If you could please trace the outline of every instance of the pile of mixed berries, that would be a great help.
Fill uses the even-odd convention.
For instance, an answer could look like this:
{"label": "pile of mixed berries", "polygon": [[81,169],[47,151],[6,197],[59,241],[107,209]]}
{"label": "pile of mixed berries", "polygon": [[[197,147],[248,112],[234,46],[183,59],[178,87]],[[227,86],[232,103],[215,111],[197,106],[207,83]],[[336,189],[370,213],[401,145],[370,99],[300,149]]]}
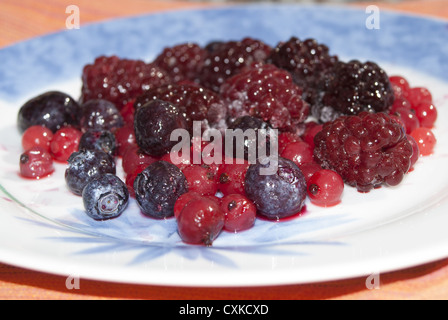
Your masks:
{"label": "pile of mixed berries", "polygon": [[[302,40],[293,37],[273,47],[259,40],[247,38],[237,41],[215,41],[203,46],[193,43],[185,43],[166,48],[151,62],[120,58],[116,56],[101,56],[83,68],[81,96],[77,100],[60,91],[46,92],[26,102],[18,112],[18,125],[22,133],[23,153],[20,157],[20,172],[23,177],[38,179],[48,176],[54,171],[54,161],[66,163],[65,178],[68,190],[82,198],[86,213],[96,221],[115,218],[124,212],[131,197],[135,198],[143,214],[154,219],[176,218],[179,236],[185,243],[210,245],[223,230],[237,232],[251,228],[258,217],[277,221],[300,214],[304,210],[307,199],[314,205],[328,207],[340,204],[345,184],[365,193],[381,186],[398,186],[420,157],[431,154],[436,142],[432,129],[437,118],[437,112],[430,92],[424,87],[412,87],[403,76],[390,76],[374,62],[344,61],[329,53],[329,48],[313,39]],[[179,142],[171,140],[171,134],[179,128],[191,134],[199,121],[202,130],[217,130],[223,133],[230,129],[252,130],[273,129],[277,131],[278,157],[260,157],[254,162],[249,161],[247,153],[225,152],[222,141],[192,141],[188,153],[172,159],[180,153],[173,149]],[[275,160],[277,171],[272,174],[261,174],[270,164]],[[124,174],[121,180],[117,174],[117,163],[121,163]],[[198,148],[201,156],[193,162],[194,148]],[[210,158],[222,160],[209,162]]]}

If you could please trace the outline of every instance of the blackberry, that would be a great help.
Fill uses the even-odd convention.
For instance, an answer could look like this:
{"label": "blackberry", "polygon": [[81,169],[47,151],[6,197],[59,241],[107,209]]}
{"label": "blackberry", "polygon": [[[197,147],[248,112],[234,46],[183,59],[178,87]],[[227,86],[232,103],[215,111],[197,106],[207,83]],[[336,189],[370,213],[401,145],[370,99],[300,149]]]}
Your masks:
{"label": "blackberry", "polygon": [[68,165],[65,171],[65,180],[68,187],[71,192],[77,195],[82,195],[82,191],[89,181],[93,178],[106,173],[116,174],[116,166],[113,158],[108,154],[102,151],[94,150],[88,150],[84,149],[79,151],[72,153],[68,160]]}
{"label": "blackberry", "polygon": [[116,105],[116,107],[120,110],[131,100],[150,88],[171,82],[172,80],[166,71],[151,63],[147,63],[140,60],[125,59],[114,56],[101,56],[96,58],[93,64],[89,64],[85,65],[82,75],[82,80],[81,101],[85,102],[92,99],[103,99],[108,100]]}
{"label": "blackberry", "polygon": [[391,186],[398,185],[410,168],[413,149],[402,126],[385,113],[376,113],[362,112],[358,115],[342,116],[335,120],[324,124],[322,130],[315,135],[314,159],[325,169],[335,170],[343,178],[344,182],[362,192],[367,192],[384,184]]}
{"label": "blackberry", "polygon": [[[298,166],[289,160],[279,157],[278,160],[271,158],[265,158],[266,162],[260,162],[249,166],[245,176],[245,192],[247,197],[256,205],[258,214],[270,219],[278,219],[285,218],[300,212],[304,205],[307,193],[306,181],[304,176]],[[277,161],[276,165],[277,169],[275,173],[271,174],[264,174],[260,169],[266,169],[274,164],[272,161]]]}
{"label": "blackberry", "polygon": [[261,40],[249,38],[245,38],[239,41],[215,42],[213,44],[207,45],[208,54],[199,75],[199,80],[202,85],[214,91],[218,92],[222,83],[229,77],[239,72],[243,67],[248,66],[255,62],[260,62],[265,60],[268,56],[272,48]]}
{"label": "blackberry", "polygon": [[92,178],[84,188],[82,194],[84,208],[85,208],[87,215],[96,220],[105,220],[115,218],[122,214],[127,206],[129,198],[129,192],[125,183],[119,178],[116,175],[108,173]]}
{"label": "blackberry", "polygon": [[394,101],[394,92],[386,72],[375,63],[369,61],[362,63],[356,59],[348,62],[338,61],[335,65],[331,72],[327,74],[320,87],[321,92],[318,101],[313,105],[312,112],[313,116],[322,122],[331,121],[341,115],[356,115],[363,111],[376,112],[388,112]]}
{"label": "blackberry", "polygon": [[295,131],[297,125],[303,123],[307,117],[309,112],[309,104],[302,99],[302,89],[295,84],[292,79],[290,73],[271,64],[258,63],[241,71],[237,74],[227,79],[221,87],[220,91],[223,98],[228,104],[228,116],[232,119],[246,115],[257,117],[268,123],[274,128],[287,131],[291,130]]}
{"label": "blackberry", "polygon": [[144,152],[152,156],[159,157],[170,152],[172,148],[180,142],[171,140],[171,135],[174,130],[179,129],[188,130],[189,128],[185,116],[177,106],[169,102],[160,100],[152,100],[136,109],[134,122],[135,136],[137,144],[141,149]]}
{"label": "blackberry", "polygon": [[174,215],[174,205],[179,196],[180,196],[188,191],[188,186],[187,181],[184,175],[178,167],[165,161],[156,161],[150,165],[139,174],[137,176],[134,181],[134,189],[136,199],[142,211],[142,213],[150,217],[161,219],[170,217]]}
{"label": "blackberry", "polygon": [[323,73],[328,72],[338,60],[337,56],[329,54],[329,49],[326,45],[318,43],[315,39],[307,39],[303,41],[295,37],[291,37],[288,41],[280,43],[273,49],[270,55],[267,59],[268,62],[288,71],[292,74],[294,82],[304,90],[304,99],[310,103],[314,102],[318,87],[322,77]]}
{"label": "blackberry", "polygon": [[56,91],[50,91],[39,95],[29,100],[22,105],[18,113],[17,123],[20,130],[23,132],[30,127],[36,125],[44,126],[51,130],[53,133],[65,126],[71,125],[76,127],[78,124],[78,120],[77,115],[79,111],[79,105],[72,97],[62,92]]}
{"label": "blackberry", "polygon": [[195,81],[199,72],[203,65],[207,52],[204,48],[195,43],[183,43],[175,46],[165,48],[155,59],[153,63],[168,73],[174,82],[187,81]]}
{"label": "blackberry", "polygon": [[124,122],[123,118],[115,104],[107,100],[101,99],[94,99],[86,102],[82,104],[80,108],[79,123],[80,128],[82,132],[86,132],[88,130],[106,130],[113,131],[124,126]]}
{"label": "blackberry", "polygon": [[184,114],[191,129],[193,121],[203,121],[203,129],[213,128],[222,129],[225,127],[226,111],[226,106],[222,100],[218,93],[197,85],[189,84],[168,84],[170,85],[161,86],[147,91],[136,99],[134,106],[137,109],[146,102],[157,99],[170,102],[178,106]]}
{"label": "blackberry", "polygon": [[81,137],[79,144],[79,149],[83,149],[96,150],[104,151],[112,156],[115,156],[117,152],[117,145],[115,135],[110,131],[106,130],[102,130],[90,129],[84,133]]}

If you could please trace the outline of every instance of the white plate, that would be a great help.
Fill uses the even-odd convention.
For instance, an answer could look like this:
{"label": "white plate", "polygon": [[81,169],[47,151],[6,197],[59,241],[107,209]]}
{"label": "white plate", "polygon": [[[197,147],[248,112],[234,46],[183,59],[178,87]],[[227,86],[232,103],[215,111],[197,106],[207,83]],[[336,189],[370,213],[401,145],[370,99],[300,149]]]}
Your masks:
{"label": "white plate", "polygon": [[[412,266],[448,256],[447,210],[448,184],[447,158],[448,154],[448,111],[448,65],[445,60],[448,52],[448,30],[446,21],[381,12],[380,29],[367,29],[365,22],[369,16],[362,10],[323,6],[265,5],[248,5],[216,9],[186,10],[115,20],[41,37],[0,50],[0,167],[0,187],[3,192],[0,202],[0,258],[2,262],[55,274],[115,282],[186,286],[254,286],[304,283],[370,275]],[[150,60],[166,46],[191,41],[203,44],[213,40],[240,39],[247,36],[261,39],[272,45],[296,35],[302,39],[312,37],[329,46],[332,53],[344,59],[374,60],[390,74],[401,74],[408,78],[412,86],[427,86],[432,92],[440,114],[435,131],[438,142],[434,155],[421,159],[401,185],[395,188],[382,188],[363,195],[347,186],[341,205],[325,209],[307,203],[307,212],[303,217],[280,223],[258,220],[253,229],[237,234],[223,232],[210,248],[183,244],[178,236],[174,219],[158,221],[142,217],[134,200],[120,218],[103,222],[93,221],[84,214],[81,199],[67,191],[63,177],[65,166],[59,164],[52,177],[38,181],[24,180],[18,176],[18,162],[21,151],[20,136],[16,127],[17,112],[22,103],[39,93],[52,89],[64,91],[77,97],[80,91],[80,77],[82,66],[102,54],[114,54],[124,57]]]}

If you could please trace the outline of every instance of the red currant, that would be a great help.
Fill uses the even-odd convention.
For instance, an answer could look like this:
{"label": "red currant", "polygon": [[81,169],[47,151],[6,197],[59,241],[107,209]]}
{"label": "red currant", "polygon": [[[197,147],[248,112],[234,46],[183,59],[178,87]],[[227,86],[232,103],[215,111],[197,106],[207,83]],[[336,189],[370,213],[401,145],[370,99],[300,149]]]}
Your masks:
{"label": "red currant", "polygon": [[76,128],[70,127],[63,127],[55,132],[52,140],[50,144],[50,148],[51,154],[56,161],[62,162],[66,162],[70,156],[73,152],[78,151],[80,140],[82,136],[82,132]]}
{"label": "red currant", "polygon": [[221,203],[221,209],[225,214],[225,218],[224,229],[228,231],[235,232],[246,230],[250,228],[254,225],[256,217],[257,210],[255,204],[246,197],[240,194],[229,194],[222,198]]}
{"label": "red currant", "polygon": [[419,121],[421,127],[432,128],[434,125],[436,121],[437,117],[437,110],[435,106],[430,102],[424,101],[414,106],[415,113]]}
{"label": "red currant", "polygon": [[432,95],[428,89],[423,87],[413,87],[408,90],[406,96],[409,101],[412,105],[414,107],[423,102],[430,103],[432,103]]}
{"label": "red currant", "polygon": [[224,227],[225,215],[218,204],[214,201],[204,197],[200,197],[202,198],[194,199],[186,204],[178,216],[177,220],[178,232],[182,240],[187,243],[192,244],[211,246],[213,242],[218,236]]}
{"label": "red currant", "polygon": [[312,150],[314,149],[314,137],[318,132],[322,130],[323,124],[313,123],[315,122],[309,122],[313,124],[312,125],[308,125],[307,129],[305,131],[302,136],[302,139],[309,145]]}
{"label": "red currant", "polygon": [[127,174],[129,174],[139,170],[142,170],[154,162],[156,162],[158,159],[142,152],[138,146],[131,146],[127,148],[123,155],[122,162],[123,171]]}
{"label": "red currant", "polygon": [[20,175],[26,178],[37,179],[43,178],[48,176],[54,172],[53,159],[50,153],[46,150],[38,146],[34,146],[21,154],[19,167],[20,167]]}
{"label": "red currant", "polygon": [[337,205],[341,200],[344,188],[344,183],[342,177],[338,174],[331,170],[323,169],[317,172],[308,180],[307,187],[308,195],[312,203],[319,206],[326,207]]}
{"label": "red currant", "polygon": [[53,137],[53,132],[49,129],[44,126],[36,125],[30,127],[23,133],[22,138],[22,146],[25,151],[35,146],[38,146],[50,152],[50,144]]}
{"label": "red currant", "polygon": [[422,127],[421,127],[412,131],[410,135],[414,138],[418,145],[419,151],[421,156],[426,156],[432,154],[437,141],[435,136],[431,129]]}
{"label": "red currant", "polygon": [[179,197],[176,201],[174,207],[174,217],[177,219],[179,216],[184,207],[191,201],[195,199],[200,199],[202,196],[198,193],[193,191],[189,191],[179,196]]}
{"label": "red currant", "polygon": [[208,166],[196,165],[190,165],[182,170],[186,178],[188,183],[188,190],[193,191],[205,196],[212,196],[216,194],[218,190],[218,186],[215,179],[213,172],[209,170]]}
{"label": "red currant", "polygon": [[399,97],[403,95],[403,93],[407,92],[410,88],[410,86],[407,80],[403,77],[398,75],[394,75],[389,77],[390,83],[391,83],[395,93],[395,97]]}
{"label": "red currant", "polygon": [[114,132],[117,144],[117,155],[123,157],[124,154],[127,148],[131,146],[137,146],[136,143],[135,134],[133,126],[127,125],[124,126],[119,128]]}
{"label": "red currant", "polygon": [[309,162],[301,165],[300,168],[302,172],[305,177],[306,182],[308,182],[312,175],[318,171],[323,169],[322,168],[318,163],[314,162]]}
{"label": "red currant", "polygon": [[281,157],[288,159],[292,161],[299,166],[299,167],[305,163],[313,162],[314,160],[313,154],[313,150],[308,143],[302,141],[300,142],[289,143],[281,153]]}
{"label": "red currant", "polygon": [[418,119],[413,110],[402,107],[396,110],[395,113],[401,120],[404,125],[407,134],[409,134],[414,130],[419,127],[420,127],[420,123]]}
{"label": "red currant", "polygon": [[245,186],[244,188],[245,180],[245,176],[250,164],[245,160],[243,164],[235,163],[229,163],[227,160],[221,167],[219,173],[218,188],[223,195],[234,194],[245,194]]}

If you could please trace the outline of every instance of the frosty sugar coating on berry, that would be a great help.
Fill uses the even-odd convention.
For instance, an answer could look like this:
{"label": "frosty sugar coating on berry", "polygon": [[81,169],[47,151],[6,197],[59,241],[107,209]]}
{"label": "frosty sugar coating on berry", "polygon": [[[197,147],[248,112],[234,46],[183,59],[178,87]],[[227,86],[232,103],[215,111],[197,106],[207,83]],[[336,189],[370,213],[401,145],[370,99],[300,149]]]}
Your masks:
{"label": "frosty sugar coating on berry", "polygon": [[150,165],[139,174],[137,176],[134,181],[134,188],[135,196],[142,213],[150,217],[160,219],[174,216],[174,206],[178,197],[188,191],[188,184],[184,175],[178,167],[165,161],[156,161]]}
{"label": "frosty sugar coating on berry", "polygon": [[118,217],[124,211],[128,204],[129,194],[126,184],[114,174],[107,173],[98,176],[91,179],[88,184],[84,188],[82,194],[83,202],[87,215],[96,220],[106,220]]}

